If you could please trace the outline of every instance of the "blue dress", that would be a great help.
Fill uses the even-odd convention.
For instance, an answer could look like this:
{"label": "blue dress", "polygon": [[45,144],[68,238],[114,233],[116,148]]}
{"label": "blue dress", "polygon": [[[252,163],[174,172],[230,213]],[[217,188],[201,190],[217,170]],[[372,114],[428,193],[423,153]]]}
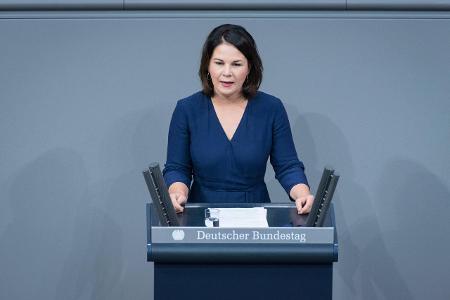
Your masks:
{"label": "blue dress", "polygon": [[232,139],[228,139],[219,121],[210,97],[200,92],[178,101],[171,120],[168,138],[167,160],[163,173],[168,188],[173,182],[183,182],[190,188],[188,202],[199,203],[209,202],[222,203],[265,203],[270,202],[269,195],[264,180],[267,162],[269,158],[275,172],[277,179],[289,195],[291,188],[298,183],[308,184],[304,171],[304,166],[297,156],[286,111],[283,105],[279,99],[266,93],[260,92],[248,101],[245,111]]}

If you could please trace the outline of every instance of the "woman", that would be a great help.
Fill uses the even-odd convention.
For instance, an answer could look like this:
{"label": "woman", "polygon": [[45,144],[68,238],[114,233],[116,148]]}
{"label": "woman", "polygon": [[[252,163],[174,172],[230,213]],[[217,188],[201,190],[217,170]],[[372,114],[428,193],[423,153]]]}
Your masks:
{"label": "woman", "polygon": [[262,78],[262,64],[253,38],[242,26],[226,24],[214,29],[208,36],[203,48],[199,74],[204,90],[178,101],[170,125],[168,142],[167,161],[163,172],[173,204],[177,212],[182,212],[184,202],[215,202],[219,203],[270,202],[264,179],[267,161],[269,157],[277,178],[290,197],[295,203],[300,214],[309,212],[313,203],[302,163],[298,160],[286,112],[280,100],[268,94],[258,91]]}

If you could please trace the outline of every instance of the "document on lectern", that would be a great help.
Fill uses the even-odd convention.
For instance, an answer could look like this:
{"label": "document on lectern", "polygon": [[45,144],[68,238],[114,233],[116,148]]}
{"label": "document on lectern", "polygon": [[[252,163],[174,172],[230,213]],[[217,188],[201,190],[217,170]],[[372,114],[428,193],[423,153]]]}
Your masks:
{"label": "document on lectern", "polygon": [[232,227],[236,228],[241,227],[268,227],[267,216],[267,210],[263,207],[256,207],[252,208],[219,208],[220,213],[219,220],[219,227]]}

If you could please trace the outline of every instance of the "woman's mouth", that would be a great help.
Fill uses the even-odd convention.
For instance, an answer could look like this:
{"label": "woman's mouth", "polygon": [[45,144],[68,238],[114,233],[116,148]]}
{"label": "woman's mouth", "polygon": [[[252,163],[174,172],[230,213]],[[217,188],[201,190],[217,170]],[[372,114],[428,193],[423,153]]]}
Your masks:
{"label": "woman's mouth", "polygon": [[221,85],[224,87],[229,88],[227,87],[233,86],[231,85],[235,82],[229,81],[221,81]]}

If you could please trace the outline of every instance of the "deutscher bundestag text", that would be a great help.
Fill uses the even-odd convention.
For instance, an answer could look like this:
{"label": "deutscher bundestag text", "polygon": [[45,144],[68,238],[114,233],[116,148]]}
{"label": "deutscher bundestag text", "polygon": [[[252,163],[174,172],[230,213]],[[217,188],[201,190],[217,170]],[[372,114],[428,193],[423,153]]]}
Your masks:
{"label": "deutscher bundestag text", "polygon": [[290,241],[288,240],[297,241],[301,243],[306,242],[306,233],[301,233],[289,232],[285,233],[278,231],[271,233],[262,232],[255,230],[248,232],[241,233],[234,230],[231,232],[213,232],[213,233],[202,231],[204,230],[197,230],[197,240],[224,240],[237,241],[241,240],[258,241]]}

